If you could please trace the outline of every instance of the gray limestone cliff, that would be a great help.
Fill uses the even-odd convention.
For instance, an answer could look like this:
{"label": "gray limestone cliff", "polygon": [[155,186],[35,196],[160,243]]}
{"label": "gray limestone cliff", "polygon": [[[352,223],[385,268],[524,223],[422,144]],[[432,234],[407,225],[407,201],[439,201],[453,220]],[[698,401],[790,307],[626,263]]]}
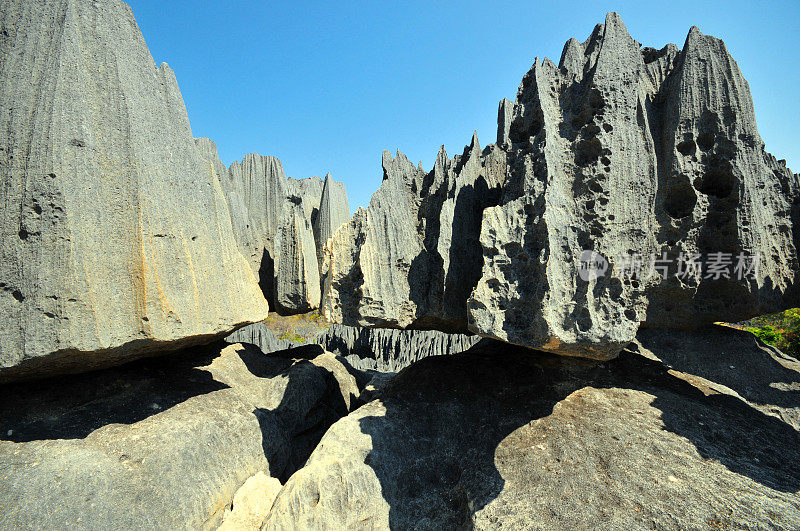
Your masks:
{"label": "gray limestone cliff", "polygon": [[333,321],[352,326],[434,329],[450,332],[465,332],[467,320],[465,300],[480,276],[481,250],[479,241],[481,214],[484,208],[498,203],[500,188],[505,179],[505,153],[493,145],[481,151],[476,134],[463,154],[450,159],[442,146],[433,169],[427,173],[415,166],[400,152],[394,158],[387,150],[383,154],[383,184],[373,196],[367,209],[359,209],[350,221],[336,232],[325,251],[327,271],[324,311]]}
{"label": "gray limestone cliff", "polygon": [[0,5],[0,144],[0,311],[4,324],[0,333],[0,380],[57,372],[81,371],[212,339],[267,316],[267,306],[253,275],[235,244],[230,215],[218,178],[193,141],[186,110],[174,74],[165,63],[157,68],[128,6],[119,1],[51,0],[36,2],[9,0]]}
{"label": "gray limestone cliff", "polygon": [[228,203],[235,237],[241,252],[246,258],[272,308],[284,314],[302,313],[319,307],[321,294],[320,268],[322,264],[320,251],[336,228],[349,219],[349,208],[344,183],[333,181],[329,174],[324,181],[320,178],[294,179],[285,175],[281,161],[275,157],[249,154],[226,169],[220,160],[214,143],[206,138],[197,138],[196,142],[203,154],[218,174]]}
{"label": "gray limestone cliff", "polygon": [[[691,328],[722,320],[735,321],[797,305],[797,246],[800,242],[798,178],[765,150],[756,125],[750,88],[722,42],[692,27],[683,47],[645,48],[631,38],[618,15],[611,12],[583,44],[573,38],[565,44],[560,64],[538,59],[523,79],[514,102],[503,100],[498,109],[497,142],[480,151],[475,138],[463,155],[450,161],[441,151],[432,172],[426,173],[403,157],[384,154],[384,181],[368,205],[334,236],[325,257],[330,269],[323,298],[325,312],[333,321],[350,325],[464,331],[561,354],[606,359],[614,356],[644,327]],[[700,263],[700,273],[689,267]]]}

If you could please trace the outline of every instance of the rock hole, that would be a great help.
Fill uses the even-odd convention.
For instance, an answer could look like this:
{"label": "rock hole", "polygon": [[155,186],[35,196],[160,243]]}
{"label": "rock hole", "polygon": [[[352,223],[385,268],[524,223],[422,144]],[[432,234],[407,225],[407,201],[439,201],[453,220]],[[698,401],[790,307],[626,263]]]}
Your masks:
{"label": "rock hole", "polygon": [[70,143],[72,146],[77,147],[83,148],[87,146],[86,145],[85,141],[74,138]]}
{"label": "rock hole", "polygon": [[14,299],[20,302],[24,301],[25,297],[24,296],[20,291],[16,289],[12,291],[12,295]]}
{"label": "rock hole", "polygon": [[697,146],[703,151],[708,151],[713,148],[715,142],[713,133],[703,133],[698,136],[697,141]]}
{"label": "rock hole", "polygon": [[602,145],[600,141],[597,137],[594,137],[589,139],[583,139],[577,143],[575,158],[576,164],[581,165],[586,165],[595,161],[602,155]]}
{"label": "rock hole", "polygon": [[688,139],[678,143],[677,148],[678,151],[685,156],[693,155],[696,151],[696,144],[692,139]]}
{"label": "rock hole", "polygon": [[679,182],[668,189],[664,205],[665,210],[670,217],[674,219],[679,219],[687,217],[693,213],[697,200],[697,194],[687,179]]}
{"label": "rock hole", "polygon": [[603,124],[603,128],[607,133],[611,133],[609,132],[613,131],[613,127],[611,124],[605,123]]}
{"label": "rock hole", "polygon": [[29,236],[29,235],[28,231],[24,228],[21,228],[18,234],[20,239],[23,240],[27,240]]}
{"label": "rock hole", "polygon": [[587,331],[591,329],[593,325],[590,312],[587,307],[582,307],[579,311],[576,320],[576,325],[580,331]]}
{"label": "rock hole", "polygon": [[637,315],[635,311],[631,309],[626,309],[624,312],[625,317],[629,320],[632,321],[637,321]]}
{"label": "rock hole", "polygon": [[609,158],[607,156],[603,156],[600,160],[603,165],[606,166],[610,166],[611,162]]}
{"label": "rock hole", "polygon": [[712,155],[706,168],[705,174],[699,181],[697,188],[701,193],[719,198],[723,198],[727,197],[732,193],[735,181],[730,162],[722,158]]}

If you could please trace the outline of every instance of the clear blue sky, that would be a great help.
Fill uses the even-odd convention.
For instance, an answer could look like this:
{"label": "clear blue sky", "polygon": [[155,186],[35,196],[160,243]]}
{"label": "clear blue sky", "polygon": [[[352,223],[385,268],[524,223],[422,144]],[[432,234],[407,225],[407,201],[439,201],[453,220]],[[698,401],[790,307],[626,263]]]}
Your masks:
{"label": "clear blue sky", "polygon": [[800,1],[670,1],[564,2],[508,1],[491,8],[488,2],[224,2],[129,0],[156,63],[167,62],[176,72],[195,136],[207,136],[215,140],[226,165],[252,151],[281,158],[288,175],[299,178],[329,173],[346,184],[352,209],[366,205],[381,181],[381,151],[399,149],[415,162],[420,161],[429,170],[442,143],[450,156],[461,152],[476,129],[482,146],[495,141],[497,104],[504,96],[513,99],[522,77],[537,56],[558,61],[565,41],[573,35],[583,42],[607,11],[618,11],[635,40],[659,48],[670,41],[681,47],[691,25],[697,25],[704,33],[723,38],[750,83],[755,102],[759,129],[768,149],[800,173],[800,51],[798,47]]}

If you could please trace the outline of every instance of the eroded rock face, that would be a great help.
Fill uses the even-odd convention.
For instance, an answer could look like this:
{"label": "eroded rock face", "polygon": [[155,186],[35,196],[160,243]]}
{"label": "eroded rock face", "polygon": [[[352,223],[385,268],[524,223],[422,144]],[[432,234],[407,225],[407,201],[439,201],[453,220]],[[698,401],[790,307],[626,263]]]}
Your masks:
{"label": "eroded rock face", "polygon": [[323,264],[324,260],[324,247],[339,227],[350,220],[350,209],[344,183],[334,181],[328,172],[325,178],[319,204],[318,212],[312,221],[320,274],[324,274]]}
{"label": "eroded rock face", "polygon": [[433,328],[445,331],[466,331],[466,297],[479,277],[481,249],[478,239],[482,209],[499,201],[499,189],[505,179],[505,153],[493,145],[482,151],[475,135],[463,155],[449,159],[443,146],[439,153],[433,170],[427,173],[415,166],[400,152],[394,159],[388,151],[383,153],[383,184],[373,196],[367,209],[359,209],[351,221],[336,232],[326,252],[327,271],[325,313],[333,321],[349,325],[397,328]]}
{"label": "eroded rock face", "polygon": [[324,181],[317,177],[297,180],[286,176],[280,160],[274,157],[255,154],[247,154],[241,162],[235,162],[226,170],[219,158],[212,140],[196,139],[205,157],[221,175],[220,179],[229,205],[235,237],[241,251],[247,258],[267,299],[276,310],[284,314],[302,313],[319,307],[321,294],[320,268],[322,263],[321,249],[337,227],[349,219],[349,207],[344,184],[335,181],[328,175]]}
{"label": "eroded rock face", "polygon": [[361,370],[373,370],[381,372],[396,372],[425,357],[449,355],[462,352],[473,346],[482,338],[478,336],[461,334],[450,334],[433,330],[414,330],[374,329],[333,324],[328,330],[318,336],[315,342],[322,346],[325,351],[345,357],[352,366]]}
{"label": "eroded rock face", "polygon": [[560,357],[485,340],[464,354],[423,359],[396,375],[374,400],[332,425],[305,465],[282,488],[262,528],[495,529],[500,526],[518,529],[649,528],[690,528],[705,525],[735,528],[800,526],[797,413],[800,409],[793,387],[800,378],[800,365],[745,332],[719,327],[699,333],[651,330],[638,347],[609,362]]}
{"label": "eroded rock face", "polygon": [[[749,87],[721,41],[692,28],[682,50],[671,44],[660,50],[642,47],[630,36],[618,15],[612,12],[583,44],[572,38],[565,46],[559,65],[538,58],[520,85],[515,102],[501,101],[498,111],[498,143],[480,151],[475,140],[462,157],[450,162],[441,152],[433,171],[426,175],[402,157],[384,159],[384,181],[368,207],[332,240],[326,310],[333,321],[351,325],[469,331],[510,343],[570,355],[608,360],[633,338],[640,327],[693,328],[721,320],[736,321],[797,305],[797,245],[800,241],[799,178],[768,153],[758,135]],[[708,268],[727,260],[726,278]],[[686,272],[690,260],[702,265],[700,276]],[[597,264],[592,271],[584,271],[588,261]]]}
{"label": "eroded rock face", "polygon": [[311,224],[303,209],[303,200],[293,195],[289,200],[288,212],[276,234],[274,247],[275,257],[275,285],[274,289],[276,306],[286,313],[299,312],[307,312],[320,306],[320,281],[315,243]]}
{"label": "eroded rock face", "polygon": [[359,390],[350,369],[325,352],[308,359],[267,356],[251,345],[197,347],[173,356],[153,359],[83,375],[5,385],[0,390],[0,462],[2,466],[0,528],[136,528],[214,529],[233,500],[232,526],[242,517],[263,519],[264,507],[241,487],[250,476],[262,477],[259,488],[273,487],[278,480],[284,481],[304,462],[330,424],[356,407]]}
{"label": "eroded rock face", "polygon": [[0,285],[0,312],[5,324],[0,331],[0,380],[50,373],[80,371],[213,339],[242,325],[266,318],[267,306],[254,277],[236,247],[226,202],[213,168],[196,148],[175,76],[166,64],[156,67],[127,4],[106,0],[96,2],[56,0],[33,2],[10,0],[0,5],[0,96],[5,104],[0,112]]}

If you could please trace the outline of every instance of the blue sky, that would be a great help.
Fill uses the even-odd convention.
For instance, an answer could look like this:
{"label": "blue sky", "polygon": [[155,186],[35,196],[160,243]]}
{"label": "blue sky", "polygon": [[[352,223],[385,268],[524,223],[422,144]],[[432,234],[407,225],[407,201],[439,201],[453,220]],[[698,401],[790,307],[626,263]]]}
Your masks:
{"label": "blue sky", "polygon": [[195,136],[207,136],[215,140],[226,165],[250,152],[280,157],[289,176],[300,178],[329,173],[346,184],[352,210],[366,205],[381,181],[381,151],[398,149],[429,170],[442,143],[450,156],[461,152],[476,129],[482,146],[495,141],[497,105],[502,97],[514,98],[519,81],[538,55],[558,61],[565,41],[573,35],[583,42],[607,11],[619,11],[632,36],[645,45],[659,48],[670,41],[682,46],[691,25],[697,25],[704,33],[723,38],[751,85],[760,132],[769,150],[800,173],[800,61],[797,32],[800,27],[800,4],[797,0],[768,2],[750,1],[705,2],[698,0],[649,3],[642,1],[504,2],[492,7],[489,2],[224,2],[129,0],[156,63],[167,62],[176,72]]}

